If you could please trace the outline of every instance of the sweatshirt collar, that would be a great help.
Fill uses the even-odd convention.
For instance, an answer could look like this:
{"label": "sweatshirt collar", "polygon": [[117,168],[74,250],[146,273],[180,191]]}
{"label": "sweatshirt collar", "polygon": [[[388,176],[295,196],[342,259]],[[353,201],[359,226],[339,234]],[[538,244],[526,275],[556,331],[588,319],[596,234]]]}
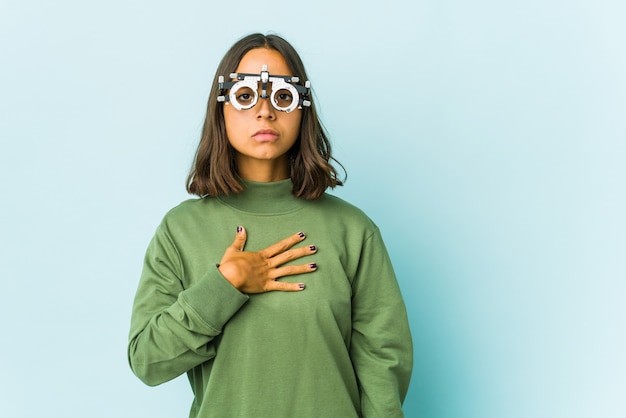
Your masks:
{"label": "sweatshirt collar", "polygon": [[262,214],[272,214],[289,212],[298,209],[303,206],[304,200],[295,197],[292,193],[292,182],[290,178],[275,182],[258,182],[247,180],[242,180],[244,189],[241,193],[225,196],[218,197],[222,202],[236,209],[247,212]]}

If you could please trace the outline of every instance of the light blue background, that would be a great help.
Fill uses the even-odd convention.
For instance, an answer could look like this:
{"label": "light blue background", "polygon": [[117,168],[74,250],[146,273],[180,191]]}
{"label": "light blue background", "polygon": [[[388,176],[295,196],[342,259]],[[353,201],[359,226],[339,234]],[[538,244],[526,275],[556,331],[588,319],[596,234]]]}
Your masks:
{"label": "light blue background", "polygon": [[405,407],[407,417],[450,418],[626,417],[626,220],[626,135],[626,7],[621,0],[539,1],[319,1],[306,3],[291,1],[183,2],[145,1],[34,1],[0,0],[0,68],[1,282],[0,415],[4,417],[184,417],[192,397],[185,377],[153,389],[145,386],[129,372],[125,352],[130,310],[145,248],[164,212],[185,198],[184,182],[200,132],[210,83],[219,59],[237,38],[252,31],[274,31],[287,37],[301,51],[338,158],[349,171],[348,183],[335,193],[361,207],[379,224],[389,248],[408,307],[415,345],[415,371]]}

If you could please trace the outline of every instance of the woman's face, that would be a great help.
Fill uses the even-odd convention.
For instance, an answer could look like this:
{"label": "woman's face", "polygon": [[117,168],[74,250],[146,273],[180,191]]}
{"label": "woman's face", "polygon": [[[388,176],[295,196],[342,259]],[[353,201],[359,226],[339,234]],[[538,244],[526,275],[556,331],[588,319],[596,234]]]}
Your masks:
{"label": "woman's face", "polygon": [[[302,112],[299,108],[288,113],[276,110],[267,99],[260,98],[261,91],[255,107],[245,110],[237,110],[230,104],[224,104],[223,112],[227,136],[230,143],[236,151],[238,170],[241,177],[252,180],[269,181],[283,179],[289,177],[289,165],[287,151],[293,146],[299,135]],[[239,73],[260,74],[263,65],[267,65],[267,70],[271,76],[278,75],[293,75],[290,70],[285,60],[278,51],[264,48],[258,48],[249,51],[245,54],[235,72]],[[272,92],[268,90],[268,95]]]}

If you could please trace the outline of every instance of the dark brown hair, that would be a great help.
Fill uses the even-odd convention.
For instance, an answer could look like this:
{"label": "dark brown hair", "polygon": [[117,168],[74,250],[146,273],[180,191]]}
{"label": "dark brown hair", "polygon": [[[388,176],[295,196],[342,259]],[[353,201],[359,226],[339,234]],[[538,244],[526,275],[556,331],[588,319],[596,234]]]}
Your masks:
{"label": "dark brown hair", "polygon": [[[219,94],[217,77],[221,75],[227,77],[235,71],[244,55],[252,49],[263,48],[274,49],[282,55],[293,75],[300,77],[300,84],[308,79],[302,61],[295,49],[284,39],[276,35],[265,35],[258,33],[246,36],[235,43],[227,52],[217,68],[208,100],[207,111],[200,142],[197,149],[192,167],[187,179],[187,192],[201,196],[212,196],[227,195],[240,192],[244,189],[236,167],[235,151],[228,141],[223,114],[223,103],[216,101]],[[293,193],[296,197],[312,200],[319,198],[328,187],[332,188],[343,185],[331,160],[343,168],[332,156],[330,142],[317,114],[314,100],[309,107],[303,107],[299,138],[288,152],[290,164],[290,172],[293,185]]]}

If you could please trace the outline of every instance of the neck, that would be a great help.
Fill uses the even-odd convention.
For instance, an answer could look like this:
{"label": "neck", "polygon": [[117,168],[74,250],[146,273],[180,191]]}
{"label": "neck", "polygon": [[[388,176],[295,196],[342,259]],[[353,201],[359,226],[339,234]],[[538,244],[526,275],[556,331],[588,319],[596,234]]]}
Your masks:
{"label": "neck", "polygon": [[238,174],[243,179],[258,182],[274,182],[287,179],[290,177],[289,163],[288,157],[285,155],[279,159],[261,160],[253,160],[238,158]]}

